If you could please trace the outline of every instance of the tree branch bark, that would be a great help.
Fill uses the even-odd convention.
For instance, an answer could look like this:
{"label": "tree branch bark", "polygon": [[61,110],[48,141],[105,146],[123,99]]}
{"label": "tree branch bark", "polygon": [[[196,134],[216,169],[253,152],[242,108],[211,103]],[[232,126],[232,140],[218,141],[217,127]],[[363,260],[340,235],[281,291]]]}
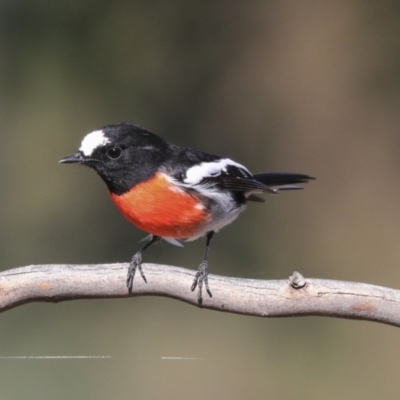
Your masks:
{"label": "tree branch bark", "polygon": [[[388,288],[361,283],[303,278],[300,274],[295,273],[287,280],[258,280],[231,278],[213,275],[208,276],[213,295],[212,299],[205,293],[203,297],[203,308],[248,315],[266,317],[317,316],[323,316],[373,321],[400,327],[400,291]],[[126,286],[126,279],[128,264],[101,264],[99,265],[35,265],[8,270],[0,273],[0,312],[31,302],[43,301],[48,302],[55,302],[78,299],[122,298],[130,297]],[[197,292],[191,292],[190,288],[193,280],[194,271],[176,267],[156,264],[143,264],[148,283],[144,283],[140,276],[135,277],[132,297],[148,295],[171,297],[197,306]]]}

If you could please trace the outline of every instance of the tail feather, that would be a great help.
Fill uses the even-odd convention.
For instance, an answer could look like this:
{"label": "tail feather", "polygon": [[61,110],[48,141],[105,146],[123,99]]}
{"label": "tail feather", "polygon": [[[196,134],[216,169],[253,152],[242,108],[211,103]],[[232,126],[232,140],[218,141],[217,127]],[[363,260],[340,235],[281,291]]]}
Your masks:
{"label": "tail feather", "polygon": [[315,179],[315,178],[308,175],[303,174],[289,173],[265,173],[261,174],[255,174],[254,177],[256,180],[273,189],[280,190],[296,190],[303,188],[297,184],[303,184]]}

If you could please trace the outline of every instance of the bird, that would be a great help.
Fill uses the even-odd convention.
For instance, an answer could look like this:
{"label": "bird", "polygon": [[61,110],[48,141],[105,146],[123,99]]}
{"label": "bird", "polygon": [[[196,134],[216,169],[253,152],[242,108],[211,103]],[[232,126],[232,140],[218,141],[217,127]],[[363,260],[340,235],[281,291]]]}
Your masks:
{"label": "bird", "polygon": [[248,202],[264,202],[263,194],[276,194],[280,191],[302,189],[302,185],[315,178],[305,174],[276,172],[253,174],[245,166],[228,158],[218,156],[194,149],[176,145],[140,126],[127,123],[117,123],[94,130],[85,136],[78,151],[60,160],[62,164],[78,163],[95,170],[105,183],[112,201],[127,220],[148,234],[149,240],[141,249],[134,254],[129,264],[126,283],[129,294],[133,293],[133,283],[136,271],[140,272],[142,279],[148,283],[142,267],[143,253],[153,244],[163,239],[174,245],[182,245],[182,241],[191,241],[205,237],[206,243],[204,256],[195,274],[191,290],[198,288],[197,297],[198,303],[201,307],[203,303],[202,289],[204,284],[207,295],[212,296],[208,280],[208,258],[211,241],[215,233],[234,221],[244,210]]}

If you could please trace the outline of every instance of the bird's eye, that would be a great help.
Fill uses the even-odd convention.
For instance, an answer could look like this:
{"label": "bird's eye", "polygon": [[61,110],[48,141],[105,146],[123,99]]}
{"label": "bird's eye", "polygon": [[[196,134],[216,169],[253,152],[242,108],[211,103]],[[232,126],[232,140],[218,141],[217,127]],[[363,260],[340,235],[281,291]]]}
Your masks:
{"label": "bird's eye", "polygon": [[106,153],[109,158],[114,160],[119,158],[120,157],[122,153],[122,149],[118,147],[113,147],[109,149],[108,149]]}

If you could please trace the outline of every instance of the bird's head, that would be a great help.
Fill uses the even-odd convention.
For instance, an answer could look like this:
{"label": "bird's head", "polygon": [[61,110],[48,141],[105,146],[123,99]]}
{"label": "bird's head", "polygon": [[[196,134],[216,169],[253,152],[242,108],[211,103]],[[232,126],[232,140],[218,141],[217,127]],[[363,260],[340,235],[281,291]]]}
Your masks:
{"label": "bird's head", "polygon": [[66,164],[77,163],[88,166],[96,171],[103,179],[111,191],[118,193],[122,193],[128,190],[137,182],[145,180],[147,176],[153,174],[167,154],[169,146],[168,142],[143,128],[135,125],[127,124],[117,124],[103,127],[88,134],[82,140],[81,145],[78,151],[60,160],[60,163]]}

